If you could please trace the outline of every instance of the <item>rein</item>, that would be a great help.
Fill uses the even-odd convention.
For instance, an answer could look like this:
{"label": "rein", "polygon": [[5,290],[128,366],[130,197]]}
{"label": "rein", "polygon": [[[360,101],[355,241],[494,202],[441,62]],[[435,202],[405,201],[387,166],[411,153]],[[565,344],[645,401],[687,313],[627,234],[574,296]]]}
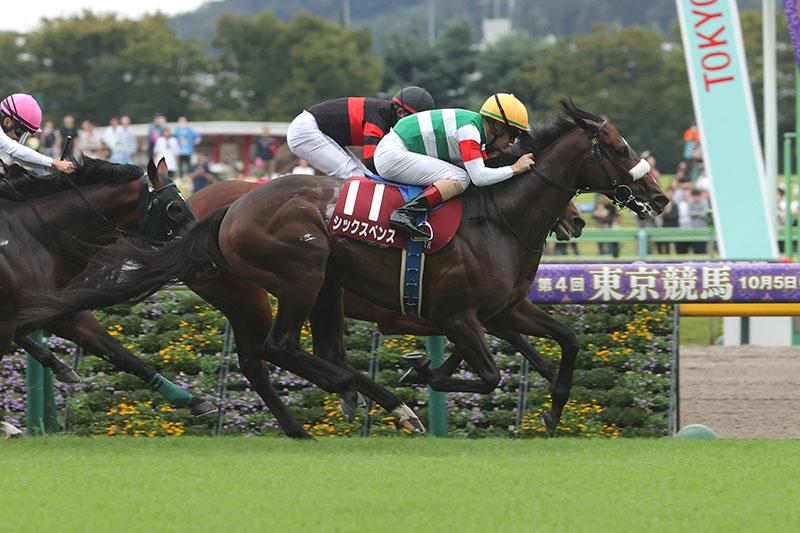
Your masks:
{"label": "rein", "polygon": [[[60,174],[77,193],[86,206],[109,226],[124,237],[142,239],[152,244],[163,244],[162,241],[152,239],[141,234],[127,229],[112,221],[97,208],[67,174]],[[15,186],[7,178],[2,179],[16,195],[26,203],[39,222],[47,231],[54,242],[63,249],[70,249],[60,242],[56,234],[43,218],[33,202],[17,190]],[[150,210],[152,203],[149,198],[148,176],[144,173],[139,179],[139,191],[140,219]],[[32,174],[28,177],[42,181],[53,181],[60,175],[54,175],[43,177]],[[77,241],[77,236],[73,235],[72,240]],[[174,182],[164,187],[175,186]],[[143,196],[143,190],[148,194]]]}
{"label": "rein", "polygon": [[512,235],[518,240],[525,250],[531,253],[538,253],[540,254],[544,252],[544,244],[546,244],[546,236],[543,245],[541,249],[536,249],[529,247],[516,232],[512,226],[503,215],[502,211],[497,204],[493,191],[489,190],[489,196],[495,209],[498,213],[501,220]]}
{"label": "rein", "polygon": [[[630,202],[637,201],[630,186],[624,183],[618,183],[617,181],[609,171],[605,163],[605,159],[610,159],[605,153],[600,145],[598,137],[608,123],[607,119],[602,122],[593,132],[586,132],[589,137],[591,145],[591,154],[590,159],[598,158],[600,162],[600,165],[609,181],[611,188],[607,189],[577,188],[566,186],[545,175],[533,165],[530,169],[535,175],[547,183],[563,191],[570,193],[573,197],[581,193],[592,192],[606,195],[612,199],[612,202],[622,207],[629,207]],[[555,145],[563,136],[550,145]]]}

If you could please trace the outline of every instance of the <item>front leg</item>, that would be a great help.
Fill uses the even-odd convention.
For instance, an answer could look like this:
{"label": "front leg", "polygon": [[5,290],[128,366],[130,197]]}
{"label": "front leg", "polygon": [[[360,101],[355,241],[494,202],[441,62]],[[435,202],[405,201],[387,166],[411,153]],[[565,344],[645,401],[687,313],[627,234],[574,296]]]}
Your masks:
{"label": "front leg", "polygon": [[487,326],[510,330],[526,335],[551,338],[559,344],[562,351],[560,364],[554,381],[551,386],[552,408],[546,411],[544,415],[545,425],[550,436],[554,435],[570,393],[572,385],[572,380],[578,349],[577,337],[569,327],[560,322],[525,298],[507,311],[495,317],[491,321],[487,322]]}

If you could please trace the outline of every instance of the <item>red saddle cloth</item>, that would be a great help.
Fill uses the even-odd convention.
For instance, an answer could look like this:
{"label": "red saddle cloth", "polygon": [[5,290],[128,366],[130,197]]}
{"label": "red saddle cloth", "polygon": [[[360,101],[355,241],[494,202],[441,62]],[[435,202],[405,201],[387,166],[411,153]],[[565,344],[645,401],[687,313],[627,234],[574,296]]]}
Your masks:
{"label": "red saddle cloth", "polygon": [[[362,177],[355,177],[349,179],[343,188],[328,225],[329,231],[356,239],[370,242],[380,245],[402,249],[406,244],[406,236],[389,227],[389,217],[391,212],[405,203],[399,189],[395,186]],[[462,211],[462,198],[459,196],[446,202],[440,207],[428,213],[427,220],[433,228],[433,239],[423,245],[423,253],[436,253],[452,239],[460,223]]]}

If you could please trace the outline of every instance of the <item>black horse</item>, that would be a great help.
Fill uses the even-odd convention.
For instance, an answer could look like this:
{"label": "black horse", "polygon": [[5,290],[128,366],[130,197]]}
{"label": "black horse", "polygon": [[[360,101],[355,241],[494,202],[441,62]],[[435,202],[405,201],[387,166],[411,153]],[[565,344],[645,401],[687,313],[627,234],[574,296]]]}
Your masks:
{"label": "black horse", "polygon": [[107,360],[123,371],[134,374],[180,405],[190,406],[196,415],[211,412],[217,409],[208,402],[190,395],[160,376],[114,340],[89,311],[72,313],[49,321],[27,321],[19,316],[19,309],[34,295],[61,287],[81,272],[91,257],[100,249],[124,236],[133,236],[160,243],[173,238],[179,229],[195,218],[185,199],[167,176],[166,164],[162,161],[157,168],[151,161],[145,174],[138,166],[117,164],[82,156],[73,175],[57,173],[39,177],[16,165],[8,167],[0,184],[0,360],[13,341],[54,372],[58,380],[74,382],[80,379],[70,368],[25,335],[37,329],[43,329],[75,342],[86,350]]}

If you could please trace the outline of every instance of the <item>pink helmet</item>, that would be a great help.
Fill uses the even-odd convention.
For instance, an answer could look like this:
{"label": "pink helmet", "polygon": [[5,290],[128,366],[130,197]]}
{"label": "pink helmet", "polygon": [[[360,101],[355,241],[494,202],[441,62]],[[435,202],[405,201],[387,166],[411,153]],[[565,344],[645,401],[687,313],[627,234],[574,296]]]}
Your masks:
{"label": "pink helmet", "polygon": [[42,117],[42,112],[38,103],[34,97],[28,94],[21,93],[17,93],[8,96],[0,102],[0,111],[19,123],[32,133],[42,132],[40,128]]}

